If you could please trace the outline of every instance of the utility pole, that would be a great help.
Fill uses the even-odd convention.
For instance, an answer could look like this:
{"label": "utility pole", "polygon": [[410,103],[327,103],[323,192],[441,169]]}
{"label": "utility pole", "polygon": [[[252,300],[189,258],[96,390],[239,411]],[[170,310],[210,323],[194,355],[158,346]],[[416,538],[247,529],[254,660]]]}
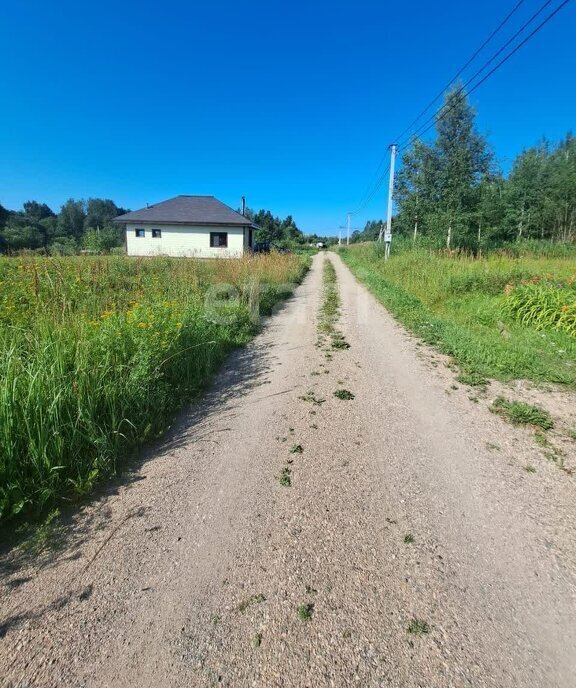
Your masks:
{"label": "utility pole", "polygon": [[395,160],[397,144],[393,144],[390,146],[391,150],[390,170],[388,194],[387,217],[386,228],[384,236],[385,244],[385,259],[388,259],[390,254],[390,246],[392,238],[392,214],[393,198],[394,182]]}
{"label": "utility pole", "polygon": [[339,230],[338,241],[338,242],[339,247],[342,243],[342,232],[340,228]]}
{"label": "utility pole", "polygon": [[350,228],[351,214],[349,211],[347,214],[347,233],[346,244],[349,245],[350,241]]}

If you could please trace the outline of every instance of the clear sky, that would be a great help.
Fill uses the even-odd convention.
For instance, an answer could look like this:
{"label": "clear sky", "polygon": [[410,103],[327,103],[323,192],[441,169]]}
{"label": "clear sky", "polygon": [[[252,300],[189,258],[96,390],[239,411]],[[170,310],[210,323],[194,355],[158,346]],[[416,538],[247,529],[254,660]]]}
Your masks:
{"label": "clear sky", "polygon": [[[0,15],[0,204],[16,210],[29,198],[47,203],[56,211],[67,198],[107,197],[132,210],[180,193],[211,194],[237,208],[244,193],[251,208],[267,208],[282,216],[292,213],[302,230],[333,234],[362,197],[388,145],[445,84],[515,4],[516,0],[388,2],[380,0],[280,2],[269,1],[121,0],[14,0],[3,3]],[[576,123],[576,2],[571,3],[504,67],[472,95],[479,122],[503,164],[544,135],[555,141]],[[486,59],[545,0],[525,0],[514,24],[480,55]],[[373,201],[352,223],[361,228],[367,219],[385,216],[385,184]]]}

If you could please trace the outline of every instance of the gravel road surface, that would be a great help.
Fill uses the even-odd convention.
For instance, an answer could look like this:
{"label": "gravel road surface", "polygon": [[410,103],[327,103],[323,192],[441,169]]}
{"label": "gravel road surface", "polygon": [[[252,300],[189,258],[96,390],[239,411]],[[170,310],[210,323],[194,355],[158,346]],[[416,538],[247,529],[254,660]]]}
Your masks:
{"label": "gravel road surface", "polygon": [[[574,478],[541,458],[529,434],[512,427],[474,401],[437,356],[406,333],[353,277],[337,256],[321,254],[303,284],[248,347],[233,354],[206,398],[183,413],[163,441],[150,449],[128,478],[73,515],[54,536],[56,546],[34,556],[19,550],[5,552],[0,563],[0,684],[4,686],[167,686],[415,686],[572,687],[576,685],[576,488]],[[322,263],[329,258],[336,267],[342,305],[339,327],[351,348],[330,351],[318,344],[317,316],[322,297]],[[338,399],[337,389],[352,391],[354,399]]]}

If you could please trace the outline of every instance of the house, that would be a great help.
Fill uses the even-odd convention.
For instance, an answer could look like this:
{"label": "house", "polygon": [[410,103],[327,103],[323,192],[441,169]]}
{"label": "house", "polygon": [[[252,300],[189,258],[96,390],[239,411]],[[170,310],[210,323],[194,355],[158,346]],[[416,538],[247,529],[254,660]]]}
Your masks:
{"label": "house", "polygon": [[174,198],[116,217],[113,222],[126,225],[126,247],[128,256],[149,256],[164,255],[168,256],[209,258],[224,257],[240,257],[252,248],[254,241],[254,233],[258,228],[248,218],[211,196],[178,195]]}

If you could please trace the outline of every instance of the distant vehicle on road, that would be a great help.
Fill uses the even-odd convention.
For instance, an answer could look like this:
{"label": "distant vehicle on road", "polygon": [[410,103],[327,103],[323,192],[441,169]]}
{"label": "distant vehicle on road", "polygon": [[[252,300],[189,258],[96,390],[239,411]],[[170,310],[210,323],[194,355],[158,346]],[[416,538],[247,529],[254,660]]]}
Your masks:
{"label": "distant vehicle on road", "polygon": [[326,248],[326,246],[324,242],[317,242],[316,247],[318,249],[322,249]]}

